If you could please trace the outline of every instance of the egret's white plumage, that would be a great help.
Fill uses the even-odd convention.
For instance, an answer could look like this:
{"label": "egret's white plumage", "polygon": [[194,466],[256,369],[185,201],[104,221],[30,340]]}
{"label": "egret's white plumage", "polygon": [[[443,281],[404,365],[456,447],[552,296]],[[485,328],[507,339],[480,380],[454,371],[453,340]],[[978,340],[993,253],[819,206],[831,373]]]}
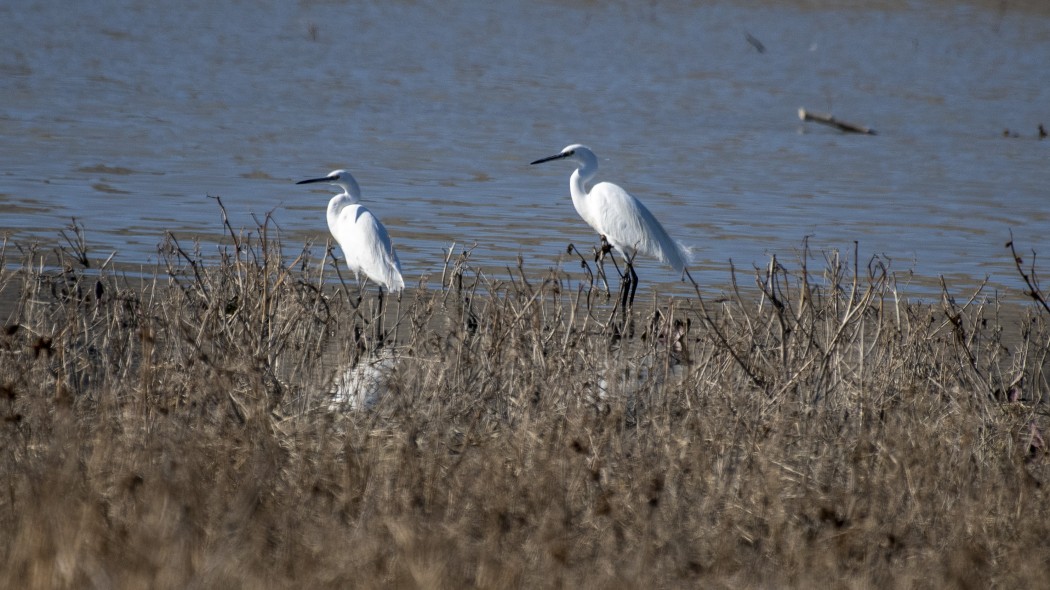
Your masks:
{"label": "egret's white plumage", "polygon": [[672,239],[664,228],[643,203],[617,185],[607,182],[599,182],[588,190],[586,185],[595,177],[598,167],[597,157],[588,147],[578,144],[566,146],[559,154],[531,162],[537,164],[558,159],[570,159],[578,165],[570,178],[570,194],[576,211],[591,227],[601,235],[630,262],[638,252],[657,259],[681,273],[685,268],[689,253],[683,246]]}
{"label": "egret's white plumage", "polygon": [[330,411],[347,410],[372,410],[390,390],[389,382],[398,372],[399,357],[389,348],[384,348],[373,356],[359,359],[356,365],[344,371],[342,376],[337,379],[333,385],[329,407]]}
{"label": "egret's white plumage", "polygon": [[400,263],[385,227],[367,208],[360,204],[361,191],[353,176],[345,170],[333,171],[324,177],[300,181],[295,184],[326,183],[341,187],[343,192],[333,197],[328,203],[327,218],[330,232],[341,247],[347,267],[357,276],[361,273],[391,292],[400,292],[404,287]]}

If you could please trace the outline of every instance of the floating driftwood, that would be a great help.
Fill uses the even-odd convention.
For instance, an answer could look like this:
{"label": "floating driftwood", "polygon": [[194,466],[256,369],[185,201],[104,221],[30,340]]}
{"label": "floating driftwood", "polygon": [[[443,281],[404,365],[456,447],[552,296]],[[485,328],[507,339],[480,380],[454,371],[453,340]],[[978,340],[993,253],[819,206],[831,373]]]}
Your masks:
{"label": "floating driftwood", "polygon": [[872,135],[876,135],[876,131],[868,127],[838,120],[829,114],[815,113],[807,111],[805,108],[799,108],[799,118],[803,121],[811,121],[834,127],[844,132],[867,134]]}
{"label": "floating driftwood", "polygon": [[765,53],[766,49],[763,43],[758,39],[749,33],[745,33],[745,37],[749,44],[759,53]]}

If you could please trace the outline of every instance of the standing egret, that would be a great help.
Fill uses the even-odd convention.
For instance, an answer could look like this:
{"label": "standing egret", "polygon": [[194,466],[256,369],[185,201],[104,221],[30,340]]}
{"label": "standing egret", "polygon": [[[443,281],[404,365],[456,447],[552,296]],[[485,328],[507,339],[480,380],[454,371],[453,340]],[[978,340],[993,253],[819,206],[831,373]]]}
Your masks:
{"label": "standing egret", "polygon": [[383,287],[394,293],[400,292],[404,287],[400,263],[385,227],[367,208],[360,204],[361,190],[350,172],[342,169],[333,171],[324,177],[299,181],[295,184],[325,183],[341,187],[343,192],[334,196],[329,202],[327,212],[327,222],[331,233],[342,249],[347,267],[358,277],[360,272],[379,285],[381,307]]}
{"label": "standing egret", "polygon": [[572,173],[569,184],[572,201],[577,212],[590,226],[602,236],[602,240],[621,252],[627,265],[623,278],[623,305],[625,310],[633,301],[638,279],[633,267],[634,257],[639,253],[655,258],[668,265],[681,275],[685,270],[688,253],[684,247],[672,239],[664,228],[643,203],[619,186],[608,182],[599,182],[588,190],[586,185],[595,177],[598,167],[597,156],[587,147],[577,143],[566,147],[558,154],[531,162],[532,165],[559,159],[569,159],[577,163],[577,169]]}

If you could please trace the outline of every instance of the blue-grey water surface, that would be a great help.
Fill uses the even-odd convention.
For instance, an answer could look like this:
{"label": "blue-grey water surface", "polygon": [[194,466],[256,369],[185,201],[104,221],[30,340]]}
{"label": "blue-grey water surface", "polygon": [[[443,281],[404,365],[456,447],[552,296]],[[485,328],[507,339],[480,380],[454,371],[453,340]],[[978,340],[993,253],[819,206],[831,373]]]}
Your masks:
{"label": "blue-grey water surface", "polygon": [[[383,220],[397,243],[408,284],[441,270],[443,248],[476,244],[472,259],[498,279],[521,253],[530,267],[578,267],[563,255],[569,241],[589,249],[598,239],[575,213],[568,196],[569,162],[527,165],[574,142],[587,143],[601,158],[600,179],[617,182],[644,200],[674,236],[694,248],[696,277],[717,287],[728,284],[730,260],[744,271],[776,254],[790,262],[806,235],[812,248],[850,252],[857,240],[862,260],[880,254],[922,291],[941,275],[962,286],[990,276],[994,286],[1019,287],[1005,244],[1012,229],[1017,245],[1050,258],[1050,140],[1037,139],[1038,124],[1050,125],[1050,12],[1040,2],[952,2],[936,0],[861,2],[677,2],[199,1],[166,4],[136,0],[99,0],[81,3],[12,1],[0,5],[0,232],[16,242],[53,244],[72,216],[83,222],[95,253],[131,266],[151,263],[167,230],[186,240],[199,235],[206,250],[223,234],[218,208],[206,195],[221,195],[235,226],[253,226],[251,215],[273,214],[287,247],[323,254],[327,185],[295,186],[294,181],[346,167],[361,183],[366,204]],[[799,106],[876,128],[876,136],[849,135],[798,120]],[[642,281],[674,282],[673,272],[643,261]]]}

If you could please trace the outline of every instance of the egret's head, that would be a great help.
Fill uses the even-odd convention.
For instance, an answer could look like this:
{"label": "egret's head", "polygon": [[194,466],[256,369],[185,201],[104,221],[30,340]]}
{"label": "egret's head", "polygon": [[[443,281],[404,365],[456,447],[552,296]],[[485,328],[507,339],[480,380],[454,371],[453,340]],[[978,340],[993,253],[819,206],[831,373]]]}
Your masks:
{"label": "egret's head", "polygon": [[531,164],[536,164],[561,159],[570,159],[576,162],[582,166],[593,165],[597,165],[597,160],[593,152],[587,147],[581,144],[572,144],[564,148],[557,154],[531,162]]}
{"label": "egret's head", "polygon": [[577,154],[581,150],[588,152],[592,152],[589,148],[581,144],[574,144],[567,146],[561,150],[561,154],[565,157],[570,157]]}
{"label": "egret's head", "polygon": [[299,181],[295,184],[325,183],[334,184],[338,184],[343,176],[347,175],[347,171],[341,169],[331,171],[327,176]]}
{"label": "egret's head", "polygon": [[327,176],[299,181],[295,184],[325,183],[341,187],[345,193],[356,199],[360,197],[360,189],[356,181],[350,173],[343,169],[338,169],[330,172]]}

